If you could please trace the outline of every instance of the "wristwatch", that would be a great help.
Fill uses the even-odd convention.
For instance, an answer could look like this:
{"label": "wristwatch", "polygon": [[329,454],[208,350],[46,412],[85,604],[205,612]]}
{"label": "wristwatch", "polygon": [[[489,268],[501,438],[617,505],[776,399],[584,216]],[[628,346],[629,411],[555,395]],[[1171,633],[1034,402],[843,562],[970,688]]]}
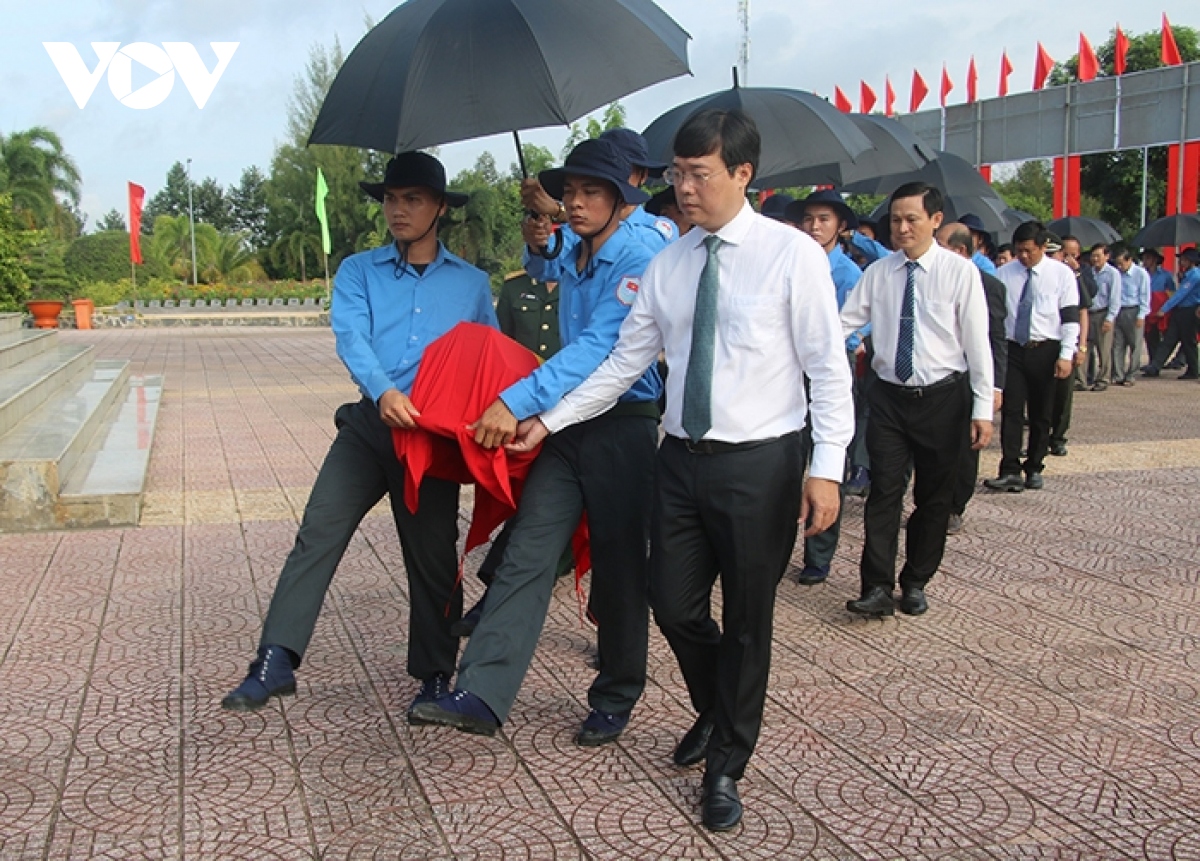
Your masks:
{"label": "wristwatch", "polygon": [[564,203],[562,201],[558,201],[558,210],[551,219],[557,223],[565,223],[567,220],[567,215]]}
{"label": "wristwatch", "polygon": [[1088,352],[1088,345],[1081,345],[1077,347],[1077,352],[1085,354]]}

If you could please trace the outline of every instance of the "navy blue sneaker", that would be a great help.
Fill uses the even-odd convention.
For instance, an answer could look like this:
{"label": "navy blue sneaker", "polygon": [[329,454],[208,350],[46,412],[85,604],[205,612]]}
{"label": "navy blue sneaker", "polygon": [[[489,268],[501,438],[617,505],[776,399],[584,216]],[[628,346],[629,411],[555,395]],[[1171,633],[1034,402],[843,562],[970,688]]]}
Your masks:
{"label": "navy blue sneaker", "polygon": [[583,723],[575,738],[576,744],[583,747],[596,747],[616,740],[622,734],[630,719],[631,712],[612,714],[593,709]]}
{"label": "navy blue sneaker", "polygon": [[458,690],[433,701],[415,704],[409,712],[410,722],[433,725],[448,726],[465,732],[488,736],[494,736],[500,724],[499,720],[483,700],[468,691]]}
{"label": "navy blue sneaker", "polygon": [[414,715],[414,709],[423,703],[431,703],[450,694],[449,675],[444,673],[435,673],[424,680],[420,691],[411,704],[407,713],[408,723],[421,726],[425,722]]}
{"label": "navy blue sneaker", "polygon": [[844,487],[844,492],[848,495],[860,497],[866,497],[870,489],[870,473],[868,469],[860,466],[852,469],[851,474]]}
{"label": "navy blue sneaker", "polygon": [[269,645],[258,648],[258,658],[250,664],[248,675],[236,689],[224,697],[221,704],[224,709],[236,711],[254,711],[264,706],[271,697],[294,694],[296,689],[292,660],[287,650],[281,646]]}
{"label": "navy blue sneaker", "polygon": [[830,572],[830,565],[825,565],[821,566],[806,564],[797,577],[797,582],[801,585],[815,585],[825,582]]}

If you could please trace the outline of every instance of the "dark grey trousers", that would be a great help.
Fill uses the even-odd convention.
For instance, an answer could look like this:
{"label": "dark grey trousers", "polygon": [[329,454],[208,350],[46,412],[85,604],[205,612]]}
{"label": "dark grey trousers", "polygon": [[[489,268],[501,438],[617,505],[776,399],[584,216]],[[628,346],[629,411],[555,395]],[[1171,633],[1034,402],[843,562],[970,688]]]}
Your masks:
{"label": "dark grey trousers", "polygon": [[385,495],[389,495],[407,573],[409,597],[409,633],[407,673],[422,680],[437,672],[452,673],[459,641],[448,629],[461,616],[462,592],[456,588],[458,484],[427,477],[422,483],[417,514],[410,513],[404,502],[404,469],[394,455],[391,429],[384,424],[373,401],[366,400],[341,406],[334,415],[338,431],[314,484],[295,543],[281,571],[263,629],[261,645],[281,645],[303,658],[329,586],[346,548],[362,519]]}
{"label": "dark grey trousers", "polygon": [[546,617],[560,559],[586,510],[589,531],[592,569],[589,608],[597,624],[599,671],[587,694],[591,708],[610,713],[630,712],[645,686],[648,628],[647,582],[649,523],[658,423],[650,417],[607,414],[550,436],[530,470],[501,563],[490,586],[482,617],[463,654],[456,686],[481,698],[502,722],[507,718],[533,656]]}

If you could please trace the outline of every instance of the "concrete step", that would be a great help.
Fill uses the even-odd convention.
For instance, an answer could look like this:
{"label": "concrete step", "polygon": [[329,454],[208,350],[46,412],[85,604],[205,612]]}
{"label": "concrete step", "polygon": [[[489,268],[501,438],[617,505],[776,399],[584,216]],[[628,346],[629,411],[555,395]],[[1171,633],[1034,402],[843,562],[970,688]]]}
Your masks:
{"label": "concrete step", "polygon": [[130,363],[123,361],[100,361],[95,363],[91,374],[60,390],[49,400],[26,417],[0,439],[0,482],[5,490],[0,502],[0,530],[48,529],[66,525],[56,504],[65,480],[88,454],[90,444],[112,414],[112,407],[126,394]]}
{"label": "concrete step", "polygon": [[52,330],[26,329],[18,329],[10,332],[0,332],[0,371],[4,371],[45,352],[57,345],[56,332]]}
{"label": "concrete step", "polygon": [[44,404],[50,402],[62,390],[90,373],[93,363],[93,346],[80,344],[57,345],[0,373],[0,436],[7,434],[20,422]]}
{"label": "concrete step", "polygon": [[0,335],[11,333],[20,330],[23,326],[24,314],[9,312],[7,313],[0,313]]}
{"label": "concrete step", "polygon": [[59,496],[58,515],[61,525],[68,528],[124,526],[136,526],[139,522],[143,494],[162,389],[162,376],[130,377],[124,398],[113,404],[107,420],[67,477]]}

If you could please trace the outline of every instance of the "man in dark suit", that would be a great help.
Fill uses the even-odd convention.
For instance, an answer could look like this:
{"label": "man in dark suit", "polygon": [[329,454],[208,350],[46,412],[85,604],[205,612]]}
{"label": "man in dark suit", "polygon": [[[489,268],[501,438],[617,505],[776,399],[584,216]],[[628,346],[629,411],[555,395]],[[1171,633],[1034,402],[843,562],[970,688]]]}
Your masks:
{"label": "man in dark suit", "polygon": [[[1004,326],[1006,313],[1006,291],[1004,285],[994,275],[980,271],[988,309],[988,331],[992,357],[994,394],[993,411],[999,411],[1007,366],[1007,343]],[[979,450],[967,446],[963,451],[963,457],[953,495],[950,519],[947,528],[947,534],[955,534],[962,529],[965,509],[973,494],[978,476]],[[954,222],[941,226],[936,235],[937,242],[943,247],[967,259],[971,259],[973,252],[973,239],[970,229],[962,223]]]}

